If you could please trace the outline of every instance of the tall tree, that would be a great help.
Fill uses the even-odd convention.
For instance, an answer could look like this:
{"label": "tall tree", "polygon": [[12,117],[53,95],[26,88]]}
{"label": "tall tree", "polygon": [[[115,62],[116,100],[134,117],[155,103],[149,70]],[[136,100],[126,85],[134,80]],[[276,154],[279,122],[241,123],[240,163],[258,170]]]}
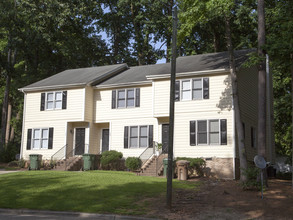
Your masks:
{"label": "tall tree", "polygon": [[258,0],[257,13],[258,11],[258,55],[260,59],[258,67],[258,139],[257,144],[258,148],[258,155],[265,157],[266,153],[266,70],[265,53],[264,49],[265,43],[265,11],[264,0]]}

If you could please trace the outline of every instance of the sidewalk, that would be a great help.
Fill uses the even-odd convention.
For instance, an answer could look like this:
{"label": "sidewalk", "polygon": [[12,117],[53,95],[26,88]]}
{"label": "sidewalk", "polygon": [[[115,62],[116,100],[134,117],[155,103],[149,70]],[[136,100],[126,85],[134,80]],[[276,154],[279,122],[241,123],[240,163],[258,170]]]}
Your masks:
{"label": "sidewalk", "polygon": [[0,169],[0,175],[3,174],[12,173],[17,172],[21,172],[21,170],[13,170],[9,171],[2,169],[4,170]]}
{"label": "sidewalk", "polygon": [[135,220],[133,219],[142,220],[155,220],[152,218],[147,218],[136,216],[125,216],[110,214],[102,214],[84,213],[78,212],[44,211],[38,210],[18,209],[0,209],[0,219],[7,219],[12,220],[25,219],[29,220],[30,219],[54,220],[60,219],[65,220],[75,219],[92,220],[96,219],[101,220]]}

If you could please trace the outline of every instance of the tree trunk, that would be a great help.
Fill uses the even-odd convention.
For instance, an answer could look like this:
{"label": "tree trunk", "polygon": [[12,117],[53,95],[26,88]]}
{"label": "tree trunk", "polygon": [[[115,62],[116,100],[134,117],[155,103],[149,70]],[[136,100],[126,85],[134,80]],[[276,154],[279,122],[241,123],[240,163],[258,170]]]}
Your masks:
{"label": "tree trunk", "polygon": [[240,179],[243,183],[244,182],[248,179],[244,173],[244,172],[247,168],[247,162],[245,149],[244,140],[244,132],[241,120],[240,110],[239,103],[238,89],[237,80],[236,69],[235,65],[233,48],[231,35],[230,24],[230,20],[229,18],[225,18],[225,24],[227,43],[228,50],[229,54],[229,58],[230,72],[232,84],[232,91],[233,99],[235,114],[236,128],[237,132],[238,142],[237,141],[238,146],[240,165]]}
{"label": "tree trunk", "polygon": [[10,129],[11,125],[10,127],[11,120],[11,116],[12,108],[11,103],[8,103],[8,107],[7,112],[8,110],[7,114],[7,118],[6,133],[5,140],[5,144],[8,144],[10,135]]}
{"label": "tree trunk", "polygon": [[258,5],[257,9],[258,13],[258,54],[261,59],[259,63],[258,70],[258,121],[258,145],[257,147],[258,151],[258,155],[265,157],[266,151],[265,147],[266,145],[266,74],[265,55],[264,48],[263,50],[265,43],[265,23],[264,0],[258,0]]}
{"label": "tree trunk", "polygon": [[[291,58],[291,100],[292,98],[291,105],[292,105],[291,108],[292,109],[291,112],[292,121],[291,130],[291,138],[292,150],[291,154],[292,152],[292,161],[291,172],[293,173],[293,54],[290,54]],[[292,189],[293,187],[293,175],[292,176]]]}
{"label": "tree trunk", "polygon": [[[171,55],[170,51],[171,53],[171,42],[172,34],[168,29],[166,26],[166,46],[167,44],[166,53],[166,63],[169,63],[170,61]],[[172,0],[168,1],[167,10],[167,15],[168,17],[172,17],[172,10],[174,3],[174,2],[175,1]]]}
{"label": "tree trunk", "polygon": [[[11,129],[9,141],[12,142],[14,141],[15,134],[15,130],[13,126],[12,125]],[[20,118],[20,112],[18,112],[16,116],[16,120],[17,122]]]}
{"label": "tree trunk", "polygon": [[6,82],[4,95],[4,99],[2,109],[2,116],[1,133],[1,139],[0,150],[4,148],[5,144],[6,132],[7,119],[8,113],[8,101],[10,88],[11,80],[10,74],[7,74],[6,77]]}
{"label": "tree trunk", "polygon": [[143,46],[143,41],[141,32],[141,28],[139,22],[136,21],[137,13],[137,9],[134,4],[135,3],[131,2],[131,7],[132,21],[134,28],[135,34],[134,38],[137,46],[137,53],[138,65],[144,65],[144,58],[143,49],[142,44]]}

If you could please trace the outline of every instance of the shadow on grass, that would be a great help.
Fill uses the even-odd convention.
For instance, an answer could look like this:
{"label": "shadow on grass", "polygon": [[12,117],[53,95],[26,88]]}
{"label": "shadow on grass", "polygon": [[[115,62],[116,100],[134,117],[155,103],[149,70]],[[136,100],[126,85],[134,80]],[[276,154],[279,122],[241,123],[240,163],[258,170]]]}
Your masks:
{"label": "shadow on grass", "polygon": [[[125,172],[96,171],[84,172],[63,172],[41,171],[31,171],[14,174],[1,175],[0,180],[0,207],[5,208],[21,208],[64,211],[66,210],[88,212],[126,214],[132,214],[136,215],[143,214],[147,211],[146,203],[140,201],[160,195],[166,192],[166,179],[150,177],[135,176],[134,174]],[[175,181],[173,187],[190,188],[195,188],[195,185],[186,184]]]}

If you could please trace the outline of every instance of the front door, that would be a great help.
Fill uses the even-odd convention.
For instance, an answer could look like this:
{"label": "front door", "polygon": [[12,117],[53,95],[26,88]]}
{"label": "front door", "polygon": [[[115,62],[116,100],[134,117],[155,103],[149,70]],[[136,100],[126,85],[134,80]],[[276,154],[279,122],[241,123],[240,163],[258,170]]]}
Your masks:
{"label": "front door", "polygon": [[75,155],[82,155],[84,154],[85,144],[85,128],[76,128],[75,139]]}
{"label": "front door", "polygon": [[109,151],[109,129],[103,129],[102,132],[102,152],[107,151]]}
{"label": "front door", "polygon": [[169,124],[163,124],[162,127],[162,153],[168,153],[169,137]]}

